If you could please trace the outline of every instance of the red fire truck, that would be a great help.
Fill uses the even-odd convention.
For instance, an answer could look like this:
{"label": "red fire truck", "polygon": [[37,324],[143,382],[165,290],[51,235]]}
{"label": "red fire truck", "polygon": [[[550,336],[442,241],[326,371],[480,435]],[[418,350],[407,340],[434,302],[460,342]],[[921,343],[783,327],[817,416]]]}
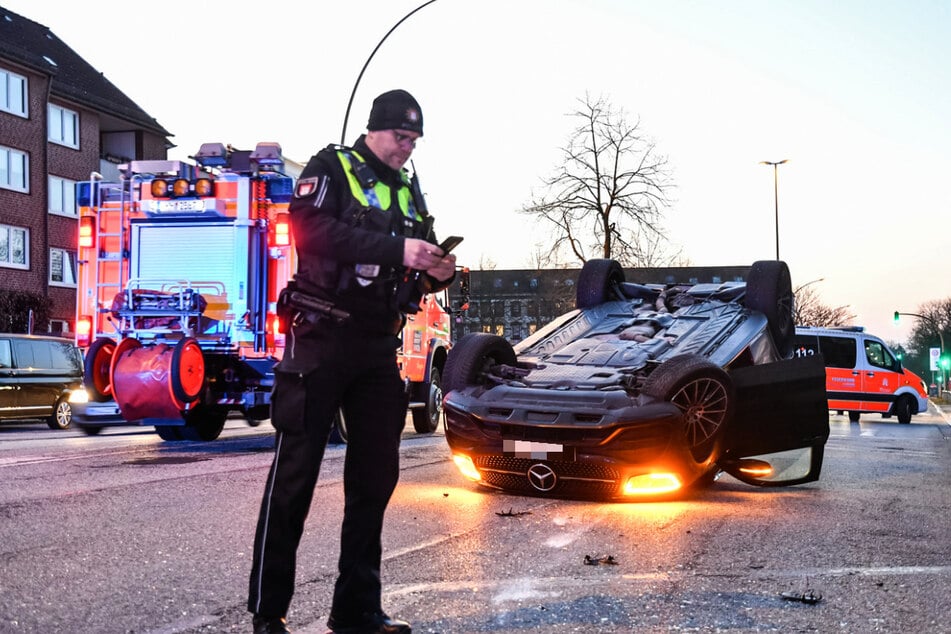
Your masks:
{"label": "red fire truck", "polygon": [[[278,294],[296,270],[296,260],[287,207],[293,193],[294,179],[286,174],[279,144],[262,142],[252,151],[235,150],[220,143],[204,144],[189,162],[173,160],[134,161],[121,166],[119,182],[92,180],[77,184],[77,202],[80,209],[76,331],[78,345],[85,350],[84,389],[73,398],[74,423],[88,434],[97,434],[107,425],[152,424],[163,440],[212,440],[218,437],[230,412],[240,412],[253,427],[268,418],[274,365],[281,359],[285,342],[276,314]],[[408,319],[400,362],[409,395],[414,427],[420,433],[436,431],[441,415],[440,373],[450,344],[448,304],[445,296],[427,296],[419,312]],[[345,413],[337,418],[345,439]]]}

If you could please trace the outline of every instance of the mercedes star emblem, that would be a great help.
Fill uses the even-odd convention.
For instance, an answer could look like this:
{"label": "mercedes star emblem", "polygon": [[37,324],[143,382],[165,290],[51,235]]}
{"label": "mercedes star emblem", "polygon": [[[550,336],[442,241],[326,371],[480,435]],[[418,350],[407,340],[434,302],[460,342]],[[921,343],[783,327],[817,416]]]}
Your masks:
{"label": "mercedes star emblem", "polygon": [[557,477],[554,471],[548,466],[541,463],[533,464],[528,470],[527,475],[529,481],[534,488],[540,491],[545,492],[551,491],[555,486],[557,481]]}

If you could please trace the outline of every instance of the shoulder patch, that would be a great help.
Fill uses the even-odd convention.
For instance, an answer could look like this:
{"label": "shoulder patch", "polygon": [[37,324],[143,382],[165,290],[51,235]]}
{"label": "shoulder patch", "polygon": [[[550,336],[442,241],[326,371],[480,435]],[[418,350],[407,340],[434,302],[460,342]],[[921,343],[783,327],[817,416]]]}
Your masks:
{"label": "shoulder patch", "polygon": [[295,198],[306,198],[316,194],[320,186],[321,177],[317,176],[318,177],[303,178],[298,180],[295,189]]}

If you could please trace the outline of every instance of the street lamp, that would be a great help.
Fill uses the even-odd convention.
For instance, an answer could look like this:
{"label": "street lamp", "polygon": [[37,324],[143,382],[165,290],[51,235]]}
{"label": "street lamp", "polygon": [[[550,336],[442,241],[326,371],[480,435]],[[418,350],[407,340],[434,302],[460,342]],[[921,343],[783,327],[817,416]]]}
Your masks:
{"label": "street lamp", "polygon": [[785,159],[776,162],[766,161],[761,161],[760,164],[769,165],[774,167],[774,189],[775,211],[775,234],[776,256],[776,260],[780,260],[779,251],[779,241],[778,206],[778,166],[786,163],[789,159]]}

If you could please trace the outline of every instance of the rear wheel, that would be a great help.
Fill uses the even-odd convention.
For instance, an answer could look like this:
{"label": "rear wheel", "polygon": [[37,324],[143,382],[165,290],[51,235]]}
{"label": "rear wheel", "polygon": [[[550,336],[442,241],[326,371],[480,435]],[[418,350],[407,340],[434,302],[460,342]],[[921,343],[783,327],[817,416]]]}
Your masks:
{"label": "rear wheel", "polygon": [[180,441],[184,439],[182,432],[183,426],[179,425],[156,425],[155,430],[162,440],[167,441]]}
{"label": "rear wheel", "polygon": [[895,404],[893,412],[896,416],[899,423],[902,424],[910,424],[913,415],[917,410],[916,405],[911,397],[905,396],[901,396]]}
{"label": "rear wheel", "polygon": [[624,283],[624,271],[617,261],[609,259],[595,259],[586,261],[577,279],[576,292],[576,306],[579,310],[598,305],[612,299],[619,299],[620,296],[615,297],[614,290],[618,284]]}
{"label": "rear wheel", "polygon": [[726,425],[732,413],[733,388],[731,379],[725,371],[705,358],[695,354],[688,354],[671,358],[657,367],[648,377],[644,386],[645,393],[658,399],[672,403],[681,411],[684,419],[683,440],[697,466],[708,467],[719,455]]}
{"label": "rear wheel", "polygon": [[411,410],[414,427],[417,433],[432,433],[437,430],[442,412],[442,402],[443,396],[441,384],[441,376],[438,368],[433,367],[430,374],[430,379],[428,383],[419,385],[418,388],[423,394],[417,394],[425,403],[425,407]]}
{"label": "rear wheel", "polygon": [[444,369],[443,388],[446,393],[472,385],[487,385],[487,374],[497,365],[515,365],[517,361],[515,353],[510,343],[502,337],[485,333],[469,333],[461,338],[449,352]]}
{"label": "rear wheel", "polygon": [[72,410],[71,405],[68,400],[68,396],[62,396],[57,400],[51,415],[47,420],[48,427],[52,429],[57,429],[64,430],[70,428],[72,421]]}
{"label": "rear wheel", "polygon": [[785,358],[789,356],[792,351],[795,326],[793,315],[794,298],[789,270],[784,261],[754,261],[748,276],[745,304],[748,308],[763,313],[767,319],[769,331],[780,355]]}
{"label": "rear wheel", "polygon": [[262,405],[255,405],[245,409],[244,414],[249,426],[253,427],[257,427],[264,421],[270,418],[270,405],[266,404]]}
{"label": "rear wheel", "polygon": [[90,436],[98,435],[102,430],[104,426],[86,425],[80,425],[79,427],[84,434]]}
{"label": "rear wheel", "polygon": [[849,421],[852,423],[858,423],[860,418],[860,413],[856,411],[849,411],[848,414]]}
{"label": "rear wheel", "polygon": [[228,412],[226,408],[210,406],[200,404],[187,412],[185,416],[185,426],[179,428],[183,440],[206,441],[215,440],[223,430],[227,417]]}

